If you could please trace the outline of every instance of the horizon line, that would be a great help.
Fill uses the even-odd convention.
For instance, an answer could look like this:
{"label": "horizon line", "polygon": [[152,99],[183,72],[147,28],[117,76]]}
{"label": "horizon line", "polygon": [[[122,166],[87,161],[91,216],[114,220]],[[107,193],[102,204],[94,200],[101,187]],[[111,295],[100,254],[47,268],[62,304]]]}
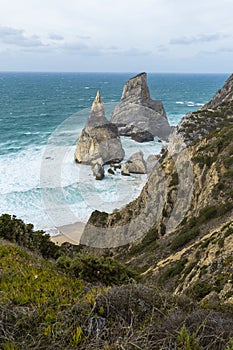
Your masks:
{"label": "horizon line", "polygon": [[[124,71],[120,72],[108,71],[61,71],[46,71],[40,70],[42,71],[26,70],[11,70],[1,71],[0,69],[0,73],[47,73],[51,74],[55,73],[66,74],[64,73],[71,74],[140,74],[142,71],[139,73],[135,71]],[[230,72],[171,72],[162,72],[148,71],[145,73],[150,74],[199,74],[197,75],[204,74],[223,74],[233,74]]]}

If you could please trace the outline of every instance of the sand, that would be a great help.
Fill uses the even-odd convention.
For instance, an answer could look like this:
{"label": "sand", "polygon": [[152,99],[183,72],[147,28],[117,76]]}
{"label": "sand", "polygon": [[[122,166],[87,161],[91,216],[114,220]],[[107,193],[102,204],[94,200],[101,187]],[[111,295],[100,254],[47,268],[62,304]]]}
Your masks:
{"label": "sand", "polygon": [[76,223],[68,225],[66,225],[58,227],[56,228],[59,230],[59,234],[52,236],[51,237],[51,242],[52,240],[55,244],[60,245],[65,242],[68,242],[74,244],[79,244],[80,239],[82,235],[85,225],[85,223],[80,222],[76,222]]}

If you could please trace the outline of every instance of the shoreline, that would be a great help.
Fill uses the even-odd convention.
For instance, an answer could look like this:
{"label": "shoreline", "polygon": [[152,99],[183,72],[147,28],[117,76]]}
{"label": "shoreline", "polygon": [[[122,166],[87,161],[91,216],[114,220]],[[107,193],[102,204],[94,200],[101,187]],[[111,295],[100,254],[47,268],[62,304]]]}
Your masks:
{"label": "shoreline", "polygon": [[85,225],[87,225],[83,222],[74,222],[76,223],[61,226],[57,228],[59,232],[59,233],[53,236],[50,237],[51,241],[60,246],[61,245],[66,242],[73,244],[78,245],[81,237],[83,233]]}

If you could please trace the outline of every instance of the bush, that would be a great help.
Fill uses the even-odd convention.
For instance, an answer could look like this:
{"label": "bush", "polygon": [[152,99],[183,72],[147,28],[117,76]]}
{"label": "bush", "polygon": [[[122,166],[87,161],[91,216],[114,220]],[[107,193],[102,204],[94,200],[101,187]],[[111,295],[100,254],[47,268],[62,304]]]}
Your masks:
{"label": "bush", "polygon": [[171,250],[174,251],[182,247],[193,239],[198,236],[199,232],[199,231],[198,227],[194,227],[191,229],[184,229],[175,237],[171,243]]}
{"label": "bush", "polygon": [[200,280],[199,280],[190,288],[189,293],[191,297],[198,301],[202,300],[203,298],[211,292],[212,288],[210,284],[204,281]]}
{"label": "bush", "polygon": [[176,264],[171,267],[170,267],[163,272],[160,276],[159,278],[159,282],[164,282],[173,277],[180,274],[183,270],[188,260],[189,259],[185,258],[176,263]]}
{"label": "bush", "polygon": [[133,280],[138,276],[136,272],[130,269],[123,264],[109,257],[106,258],[102,256],[101,257],[97,257],[90,254],[83,254],[79,253],[72,259],[66,256],[59,257],[56,263],[58,267],[68,272],[75,277],[83,279],[89,282],[101,282],[107,285],[117,285],[129,282]]}
{"label": "bush", "polygon": [[184,324],[178,333],[178,337],[177,342],[179,346],[182,346],[182,349],[187,350],[201,350],[201,349],[196,338],[195,334],[190,334],[186,328],[186,327]]}
{"label": "bush", "polygon": [[4,214],[0,216],[0,238],[5,239],[39,253],[45,258],[57,258],[59,255],[59,247],[54,243],[50,240],[50,236],[42,231],[34,231],[33,228],[34,228],[32,224],[26,224],[21,220],[16,218],[16,216],[11,216],[8,214]]}
{"label": "bush", "polygon": [[212,205],[213,206],[208,206],[204,208],[201,210],[200,211],[199,222],[204,222],[210,219],[215,217],[217,214],[217,210],[216,206]]}

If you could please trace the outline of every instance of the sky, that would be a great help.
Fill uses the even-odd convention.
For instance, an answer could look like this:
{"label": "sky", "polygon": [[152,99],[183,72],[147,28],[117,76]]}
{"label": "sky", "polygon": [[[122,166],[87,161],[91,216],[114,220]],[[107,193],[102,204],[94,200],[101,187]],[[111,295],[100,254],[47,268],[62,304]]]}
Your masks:
{"label": "sky", "polygon": [[115,0],[0,0],[0,71],[24,71],[101,72],[134,72],[145,71],[149,72],[200,73],[232,73],[233,57],[233,0]]}

